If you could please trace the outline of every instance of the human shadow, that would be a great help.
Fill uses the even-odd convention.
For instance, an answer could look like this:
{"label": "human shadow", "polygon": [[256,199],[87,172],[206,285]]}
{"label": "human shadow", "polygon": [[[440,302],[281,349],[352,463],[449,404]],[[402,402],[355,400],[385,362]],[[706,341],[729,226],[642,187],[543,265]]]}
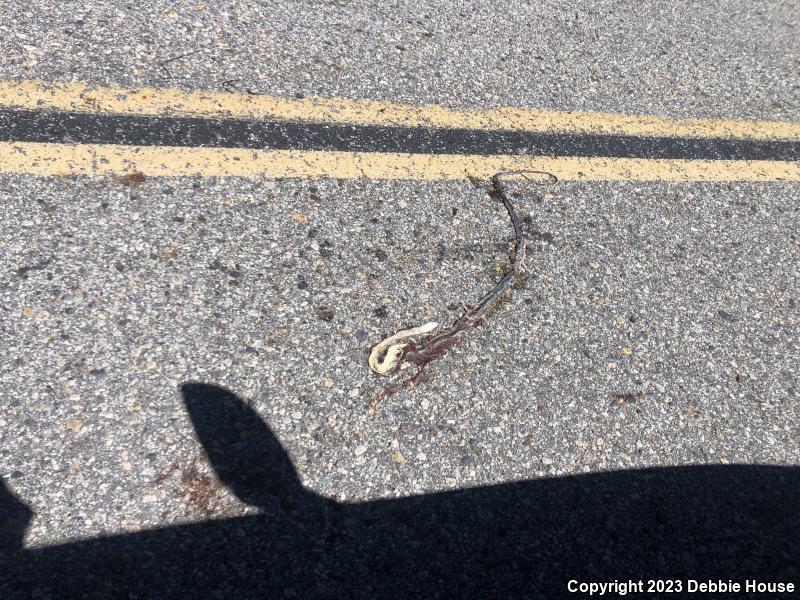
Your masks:
{"label": "human shadow", "polygon": [[257,414],[229,390],[201,383],[187,383],[180,388],[194,428],[220,480],[242,501],[262,509],[259,515],[208,521],[24,550],[20,524],[31,517],[26,507],[0,486],[0,524],[14,520],[0,539],[0,597],[11,600],[19,598],[223,598],[228,599],[271,598],[532,598],[585,597],[567,592],[567,582],[662,579],[795,581],[800,573],[799,467],[720,465],[646,469],[532,480],[404,498],[348,504],[330,500],[304,488],[282,446]]}

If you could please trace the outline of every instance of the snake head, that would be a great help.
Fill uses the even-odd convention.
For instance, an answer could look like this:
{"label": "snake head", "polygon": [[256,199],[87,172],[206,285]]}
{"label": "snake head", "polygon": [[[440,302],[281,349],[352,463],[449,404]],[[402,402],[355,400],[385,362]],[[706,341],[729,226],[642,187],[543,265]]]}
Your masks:
{"label": "snake head", "polygon": [[397,369],[401,362],[408,344],[404,343],[400,344],[394,344],[387,347],[379,353],[374,356],[370,355],[370,366],[374,372],[380,375],[385,375]]}
{"label": "snake head", "polygon": [[419,327],[401,331],[383,340],[372,348],[369,358],[369,366],[377,375],[385,375],[391,373],[399,367],[409,347],[415,347],[415,338],[428,334],[438,327],[437,323],[431,322]]}

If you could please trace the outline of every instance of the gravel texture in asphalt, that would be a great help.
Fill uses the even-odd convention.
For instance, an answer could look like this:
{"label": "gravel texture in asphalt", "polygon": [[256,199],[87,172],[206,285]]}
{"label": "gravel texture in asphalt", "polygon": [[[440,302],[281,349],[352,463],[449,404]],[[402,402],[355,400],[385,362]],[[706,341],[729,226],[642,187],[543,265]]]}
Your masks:
{"label": "gravel texture in asphalt", "polygon": [[331,96],[395,100],[416,104],[435,102],[454,107],[505,106],[640,113],[670,116],[799,120],[797,68],[800,45],[796,4],[790,0],[754,3],[740,0],[715,0],[688,5],[673,2],[545,1],[460,2],[456,0],[426,3],[402,1],[379,3],[361,1],[289,2],[285,0],[216,1],[148,0],[136,3],[108,0],[91,3],[35,0],[5,3],[0,13],[0,77],[133,86],[175,86],[190,90],[209,89],[297,96]]}
{"label": "gravel texture in asphalt", "polygon": [[249,400],[289,451],[306,486],[340,500],[365,500],[545,476],[649,466],[700,463],[797,463],[798,452],[798,191],[793,185],[592,183],[514,184],[510,188],[529,237],[527,279],[500,310],[429,370],[429,382],[388,396],[367,365],[368,349],[390,332],[432,320],[447,323],[494,285],[504,269],[511,230],[503,207],[468,183],[250,181],[154,178],[132,188],[112,179],[36,179],[8,176],[0,183],[0,200],[4,206],[2,275],[4,412],[0,416],[2,474],[37,513],[27,541],[39,544],[246,510],[213,481],[178,394],[181,382],[200,381],[220,385]]}
{"label": "gravel texture in asphalt", "polygon": [[[345,180],[298,181],[195,178],[31,177],[0,175],[0,389],[0,478],[35,513],[24,543],[33,547],[190,521],[254,514],[215,478],[184,408],[179,386],[190,381],[219,385],[245,399],[285,446],[304,485],[318,494],[349,503],[513,481],[667,465],[749,463],[797,466],[800,458],[800,335],[800,186],[784,183],[515,183],[509,187],[528,234],[527,278],[491,319],[428,369],[426,382],[386,393],[412,372],[391,380],[376,378],[366,365],[370,347],[396,330],[433,320],[448,324],[501,278],[512,233],[507,215],[479,183]],[[642,113],[670,116],[798,120],[799,13],[794,2],[621,3],[617,2],[499,2],[376,3],[354,2],[59,2],[33,0],[0,6],[0,78],[266,93],[287,96],[338,96],[464,107],[501,106]]]}

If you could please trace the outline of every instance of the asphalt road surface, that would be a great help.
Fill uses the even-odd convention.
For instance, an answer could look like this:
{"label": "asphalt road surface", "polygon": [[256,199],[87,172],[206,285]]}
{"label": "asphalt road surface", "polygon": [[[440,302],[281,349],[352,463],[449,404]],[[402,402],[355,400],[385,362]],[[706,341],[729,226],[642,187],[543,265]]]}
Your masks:
{"label": "asphalt road surface", "polygon": [[[488,181],[360,178],[37,176],[6,171],[0,179],[0,479],[31,513],[8,511],[0,539],[37,548],[188,523],[258,515],[265,507],[226,481],[188,411],[181,386],[193,381],[221,387],[245,401],[285,448],[304,488],[339,503],[360,503],[527,480],[562,482],[573,476],[664,467],[741,464],[782,466],[796,492],[800,451],[800,187],[795,181],[515,181],[508,187],[529,239],[525,279],[496,313],[425,371],[425,382],[403,387],[413,368],[392,379],[377,378],[366,365],[370,347],[394,332],[430,321],[451,322],[495,284],[506,266],[512,232],[504,209],[487,194]],[[733,120],[800,121],[800,20],[796,2],[469,2],[237,2],[107,1],[92,3],[11,0],[0,5],[0,79],[308,97],[385,100],[415,105],[434,103],[454,109],[509,107]],[[769,556],[777,579],[800,582],[796,542]],[[549,580],[538,591],[551,598],[565,591]],[[763,486],[758,476],[740,485]],[[582,503],[567,504],[579,516]]]}

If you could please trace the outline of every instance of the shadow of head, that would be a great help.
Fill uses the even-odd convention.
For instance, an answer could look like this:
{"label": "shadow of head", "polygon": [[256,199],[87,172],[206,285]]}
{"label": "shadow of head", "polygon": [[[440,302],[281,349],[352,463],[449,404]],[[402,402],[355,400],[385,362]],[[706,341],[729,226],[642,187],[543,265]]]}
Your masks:
{"label": "shadow of head", "polygon": [[2,480],[0,480],[0,551],[18,550],[22,548],[25,532],[32,517],[32,511],[10,491]]}
{"label": "shadow of head", "polygon": [[184,402],[197,436],[217,476],[243,503],[264,508],[274,506],[277,501],[284,509],[299,508],[298,504],[310,496],[303,488],[289,457],[283,447],[257,413],[236,395],[221,387],[203,383],[189,382],[180,386]]}

